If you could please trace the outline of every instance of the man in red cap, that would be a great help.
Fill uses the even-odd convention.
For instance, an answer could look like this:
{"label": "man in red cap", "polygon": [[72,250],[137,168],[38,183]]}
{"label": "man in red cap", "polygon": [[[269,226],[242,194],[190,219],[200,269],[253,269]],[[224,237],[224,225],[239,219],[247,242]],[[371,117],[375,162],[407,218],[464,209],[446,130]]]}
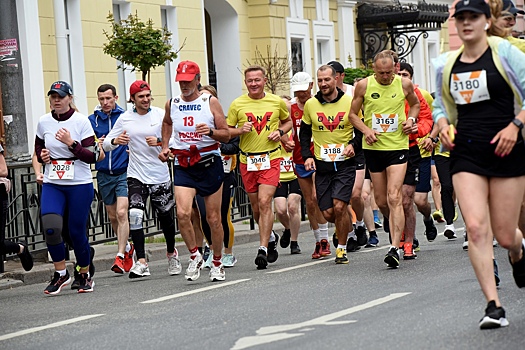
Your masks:
{"label": "man in red cap", "polygon": [[[166,162],[171,151],[175,157],[174,176],[175,196],[177,212],[177,217],[181,234],[190,253],[189,265],[185,274],[187,280],[195,280],[199,278],[201,269],[203,265],[203,259],[198,249],[191,219],[193,199],[197,193],[204,198],[206,210],[206,218],[211,230],[213,258],[209,276],[211,281],[225,281],[224,267],[221,261],[224,233],[221,220],[222,187],[224,174],[222,161],[220,155],[219,142],[229,142],[230,134],[223,111],[218,99],[208,94],[201,94],[198,88],[200,81],[200,70],[198,65],[191,61],[183,61],[178,64],[176,79],[180,86],[181,94],[166,102],[164,118],[162,124],[162,150],[158,157]],[[173,136],[172,152],[167,141]]]}
{"label": "man in red cap", "polygon": [[113,150],[122,145],[128,145],[129,151],[129,161],[127,173],[129,208],[129,220],[130,232],[135,248],[137,260],[129,272],[129,278],[137,278],[149,276],[150,272],[146,259],[144,234],[142,224],[145,206],[148,196],[156,213],[166,241],[168,264],[168,274],[173,275],[180,274],[182,269],[175,245],[175,228],[172,210],[174,203],[171,191],[171,181],[167,164],[157,159],[161,148],[156,146],[161,135],[161,126],[164,113],[161,108],[151,106],[151,90],[148,82],[137,80],[130,87],[130,100],[133,104],[133,108],[123,113],[104,140],[103,148],[108,151]]}

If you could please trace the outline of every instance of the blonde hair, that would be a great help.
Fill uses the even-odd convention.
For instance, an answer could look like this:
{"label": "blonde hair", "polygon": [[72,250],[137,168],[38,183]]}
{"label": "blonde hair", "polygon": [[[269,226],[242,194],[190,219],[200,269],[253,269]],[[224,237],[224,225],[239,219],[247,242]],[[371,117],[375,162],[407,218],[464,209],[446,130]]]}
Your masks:
{"label": "blonde hair", "polygon": [[246,74],[250,72],[257,71],[261,71],[264,77],[266,77],[266,70],[262,66],[256,65],[252,65],[248,67],[244,70],[244,75],[246,78]]}
{"label": "blonde hair", "polygon": [[491,18],[492,24],[487,31],[487,35],[492,36],[496,36],[504,38],[508,37],[511,33],[511,29],[504,28],[496,24],[499,18],[503,16],[514,16],[510,12],[506,11],[509,9],[503,9],[503,5],[502,0],[487,0],[491,10]]}
{"label": "blonde hair", "polygon": [[216,98],[218,98],[218,96],[217,91],[215,87],[211,85],[203,85],[205,86],[201,86],[200,91],[204,91],[203,90],[208,92],[213,96]]}
{"label": "blonde hair", "polygon": [[[67,96],[71,97],[71,101],[69,103],[69,107],[77,112],[79,112],[79,111],[74,102],[74,95],[72,95],[68,94]],[[50,96],[49,94],[48,99],[50,103],[50,109],[52,109],[51,104],[51,94]]]}

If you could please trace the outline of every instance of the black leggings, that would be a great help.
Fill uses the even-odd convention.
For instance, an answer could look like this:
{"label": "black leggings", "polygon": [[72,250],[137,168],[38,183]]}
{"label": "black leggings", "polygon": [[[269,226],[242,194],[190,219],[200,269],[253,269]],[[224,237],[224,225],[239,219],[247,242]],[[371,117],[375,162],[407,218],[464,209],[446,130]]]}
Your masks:
{"label": "black leggings", "polygon": [[453,196],[454,188],[453,189],[452,177],[450,173],[450,158],[439,155],[435,155],[434,160],[439,179],[441,186],[441,197],[443,210],[443,214],[447,225],[451,225],[453,223],[453,219],[455,215],[455,208]]}
{"label": "black leggings", "polygon": [[4,258],[1,256],[9,254],[15,254],[19,253],[20,249],[19,244],[5,239],[5,231],[7,215],[8,200],[6,191],[5,190],[5,186],[2,184],[0,187],[0,258]]}
{"label": "black leggings", "polygon": [[[221,220],[224,232],[224,248],[232,248],[234,241],[234,228],[231,219],[230,211],[231,207],[231,201],[233,197],[232,192],[235,186],[234,173],[232,172],[224,176],[221,207]],[[207,241],[210,246],[212,245],[211,230],[206,219],[206,210],[203,196],[196,195],[196,200],[200,214],[202,230]]]}

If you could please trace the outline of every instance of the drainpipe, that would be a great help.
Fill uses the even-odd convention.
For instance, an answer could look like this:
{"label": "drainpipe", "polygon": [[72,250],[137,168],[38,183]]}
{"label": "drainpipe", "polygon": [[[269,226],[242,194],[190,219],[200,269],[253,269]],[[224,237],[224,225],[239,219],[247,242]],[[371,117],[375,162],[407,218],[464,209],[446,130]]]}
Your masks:
{"label": "drainpipe", "polygon": [[64,4],[64,0],[53,0],[54,10],[55,32],[57,54],[58,72],[58,76],[59,80],[64,80],[71,84],[71,77],[69,69],[69,45],[68,40],[69,32],[66,21],[66,10]]}

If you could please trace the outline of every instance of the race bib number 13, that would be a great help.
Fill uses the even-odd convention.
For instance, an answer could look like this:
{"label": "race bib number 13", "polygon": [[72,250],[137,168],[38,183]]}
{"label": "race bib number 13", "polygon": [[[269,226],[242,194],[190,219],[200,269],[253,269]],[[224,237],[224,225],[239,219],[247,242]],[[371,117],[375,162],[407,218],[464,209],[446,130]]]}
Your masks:
{"label": "race bib number 13", "polygon": [[70,179],[74,179],[74,160],[52,160],[50,169],[48,175],[49,179],[56,179],[61,180]]}
{"label": "race bib number 13", "polygon": [[268,153],[265,153],[265,154],[249,156],[247,158],[247,170],[250,171],[258,171],[270,169],[270,157]]}
{"label": "race bib number 13", "polygon": [[324,144],[326,145],[322,145],[320,150],[321,152],[321,160],[327,162],[344,161],[345,157],[343,153],[345,146],[344,144]]}

